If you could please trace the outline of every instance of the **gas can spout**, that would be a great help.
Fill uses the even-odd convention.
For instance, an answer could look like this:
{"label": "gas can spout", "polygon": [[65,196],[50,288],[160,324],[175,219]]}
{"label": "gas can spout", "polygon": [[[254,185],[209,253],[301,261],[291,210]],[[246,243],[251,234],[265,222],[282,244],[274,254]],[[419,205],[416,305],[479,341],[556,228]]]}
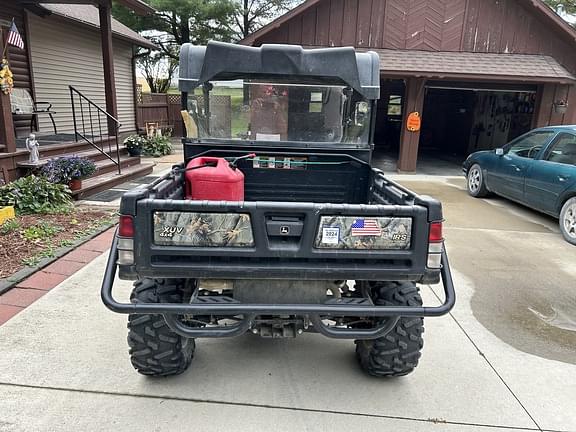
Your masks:
{"label": "gas can spout", "polygon": [[239,157],[236,158],[229,163],[229,167],[236,171],[237,168],[237,164],[242,160],[243,160],[256,157],[256,154],[254,153],[250,153],[250,154]]}

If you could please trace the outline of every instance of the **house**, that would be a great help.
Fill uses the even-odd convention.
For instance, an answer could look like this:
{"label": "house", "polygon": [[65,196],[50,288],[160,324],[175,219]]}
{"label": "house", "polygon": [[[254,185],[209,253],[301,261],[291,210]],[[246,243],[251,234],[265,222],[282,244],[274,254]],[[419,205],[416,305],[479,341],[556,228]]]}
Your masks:
{"label": "house", "polygon": [[[110,2],[105,0],[92,2],[81,0],[59,4],[28,0],[4,0],[0,11],[1,39],[5,42],[10,24],[14,21],[24,41],[24,50],[8,45],[7,56],[14,78],[15,95],[23,88],[37,101],[51,103],[54,125],[48,115],[39,115],[37,124],[31,122],[31,116],[14,114],[14,98],[2,94],[0,106],[4,122],[0,122],[0,179],[11,180],[29,171],[25,163],[27,156],[24,141],[32,126],[39,140],[42,158],[66,154],[83,154],[96,160],[101,178],[90,179],[93,187],[87,192],[106,188],[135,176],[145,175],[151,171],[152,164],[140,164],[140,158],[128,158],[123,148],[116,149],[116,133],[123,134],[137,130],[135,56],[137,47],[156,49],[147,39],[110,17]],[[123,4],[139,12],[148,13],[154,11],[138,0],[122,0]]]}
{"label": "house", "polygon": [[[266,43],[288,43],[312,47],[353,46],[360,50],[373,50],[380,55],[381,98],[378,106],[375,150],[398,156],[398,170],[411,172],[416,170],[418,158],[439,157],[459,161],[474,150],[496,148],[534,127],[559,124],[576,124],[576,31],[540,0],[308,0],[240,42],[248,45],[259,46]],[[408,116],[415,111],[422,116],[421,130],[409,131],[406,124]]]}

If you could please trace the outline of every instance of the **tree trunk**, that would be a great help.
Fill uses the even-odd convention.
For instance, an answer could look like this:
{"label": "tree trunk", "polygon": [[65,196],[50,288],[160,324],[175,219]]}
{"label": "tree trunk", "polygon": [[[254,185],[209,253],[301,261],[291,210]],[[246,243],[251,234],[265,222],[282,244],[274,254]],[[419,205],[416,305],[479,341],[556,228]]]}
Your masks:
{"label": "tree trunk", "polygon": [[190,41],[190,27],[189,25],[190,17],[186,16],[182,16],[181,19],[180,24],[180,28],[182,40],[182,44],[191,42]]}
{"label": "tree trunk", "polygon": [[243,17],[243,29],[242,27],[243,37],[245,38],[250,34],[249,23],[249,15],[248,4],[248,0],[244,0]]}

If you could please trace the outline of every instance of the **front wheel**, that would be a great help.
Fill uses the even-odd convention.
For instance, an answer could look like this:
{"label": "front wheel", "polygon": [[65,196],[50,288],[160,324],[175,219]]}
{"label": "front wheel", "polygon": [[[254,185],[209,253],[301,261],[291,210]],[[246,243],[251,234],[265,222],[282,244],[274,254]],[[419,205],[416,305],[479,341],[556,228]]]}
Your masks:
{"label": "front wheel", "polygon": [[[395,377],[409,374],[417,367],[423,346],[423,340],[422,335],[424,331],[423,318],[419,317],[402,317],[391,331],[385,336],[371,340],[356,340],[356,355],[362,369],[370,375],[377,377]],[[418,289],[413,282],[369,282],[367,287],[371,292],[371,297],[376,305],[389,306],[422,306],[422,300]]]}
{"label": "front wheel", "polygon": [[478,198],[487,196],[490,193],[486,187],[485,181],[482,169],[479,164],[475,164],[468,170],[467,177],[467,190],[470,195]]}
{"label": "front wheel", "polygon": [[[156,376],[163,376],[176,375],[185,371],[191,363],[195,347],[195,341],[181,336],[170,329],[162,315],[154,314],[130,314],[128,320],[129,335],[128,340],[131,363],[136,370],[143,375]],[[144,279],[135,283],[131,296],[131,303],[182,303],[188,301],[190,297],[186,292],[183,281],[174,282],[165,280]]]}
{"label": "front wheel", "polygon": [[572,245],[576,245],[576,196],[566,201],[562,207],[559,220],[559,226],[562,234],[566,241],[572,244]]}

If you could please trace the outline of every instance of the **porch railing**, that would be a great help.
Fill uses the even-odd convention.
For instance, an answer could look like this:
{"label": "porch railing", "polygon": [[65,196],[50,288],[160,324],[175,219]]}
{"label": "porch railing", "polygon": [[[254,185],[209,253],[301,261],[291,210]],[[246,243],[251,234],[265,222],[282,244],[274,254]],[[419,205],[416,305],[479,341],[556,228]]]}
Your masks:
{"label": "porch railing", "polygon": [[[121,174],[120,154],[119,143],[119,131],[121,124],[117,119],[93,102],[74,87],[69,86],[74,125],[75,136],[76,142],[80,138],[96,149],[117,166],[118,174]],[[113,152],[114,147],[116,152],[115,158],[112,156]]]}

